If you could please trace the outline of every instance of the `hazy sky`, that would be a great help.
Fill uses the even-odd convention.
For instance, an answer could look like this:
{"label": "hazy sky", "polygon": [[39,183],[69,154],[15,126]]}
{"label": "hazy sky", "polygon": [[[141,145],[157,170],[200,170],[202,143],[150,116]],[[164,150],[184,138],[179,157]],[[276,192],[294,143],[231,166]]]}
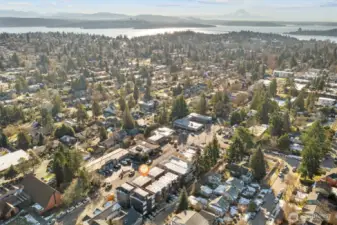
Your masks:
{"label": "hazy sky", "polygon": [[254,15],[260,16],[263,18],[273,20],[312,20],[337,21],[337,0],[0,0],[0,9],[9,9],[29,11],[36,11],[48,13],[63,12],[80,12],[84,13],[105,12],[123,13],[132,15],[139,14],[153,14],[183,16],[196,16],[200,17],[209,16],[219,16],[235,12],[236,10],[243,9]]}

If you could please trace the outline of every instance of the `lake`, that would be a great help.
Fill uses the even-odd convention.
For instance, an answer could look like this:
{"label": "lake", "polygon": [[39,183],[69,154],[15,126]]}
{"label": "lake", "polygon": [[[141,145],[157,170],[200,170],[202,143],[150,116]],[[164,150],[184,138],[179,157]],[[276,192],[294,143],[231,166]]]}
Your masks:
{"label": "lake", "polygon": [[[101,35],[109,36],[114,37],[121,35],[125,35],[129,37],[136,37],[140,36],[161,34],[166,32],[170,33],[178,31],[184,31],[188,30],[196,32],[211,34],[218,34],[230,32],[235,31],[248,31],[268,33],[284,34],[292,31],[296,31],[301,27],[297,26],[290,26],[278,27],[263,27],[241,26],[221,26],[206,28],[171,28],[149,29],[133,29],[129,28],[121,29],[92,29],[70,28],[58,28],[36,27],[0,27],[0,33],[4,32],[13,33],[41,32],[64,32],[85,33]],[[328,39],[332,41],[337,42],[337,37],[317,36],[310,36],[292,35],[288,35],[302,40],[308,40],[312,39],[321,40],[326,40]],[[333,27],[325,26],[303,26],[300,28],[307,30],[326,30],[333,29]]]}

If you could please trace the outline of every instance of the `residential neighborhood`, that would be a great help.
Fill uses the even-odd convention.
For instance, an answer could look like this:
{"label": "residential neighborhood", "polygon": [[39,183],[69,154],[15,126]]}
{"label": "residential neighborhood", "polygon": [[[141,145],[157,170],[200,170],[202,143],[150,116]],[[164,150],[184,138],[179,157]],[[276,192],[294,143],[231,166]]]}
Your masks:
{"label": "residential neighborhood", "polygon": [[52,32],[48,33],[0,34],[0,224],[11,225],[55,225],[135,225],[147,224],[170,225],[271,224],[337,225],[337,46],[335,42],[310,40],[304,41],[281,35],[240,31],[221,34],[205,34],[186,31],[131,38],[122,35],[115,38],[97,35]]}

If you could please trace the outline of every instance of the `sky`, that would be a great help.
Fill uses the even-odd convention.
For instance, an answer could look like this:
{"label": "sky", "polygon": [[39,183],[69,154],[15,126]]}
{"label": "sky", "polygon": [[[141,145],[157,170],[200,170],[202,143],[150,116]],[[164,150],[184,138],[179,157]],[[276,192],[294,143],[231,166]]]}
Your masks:
{"label": "sky", "polygon": [[132,15],[143,14],[169,15],[176,16],[215,17],[220,17],[224,15],[230,14],[243,9],[251,14],[260,18],[260,20],[289,20],[312,21],[337,21],[337,0],[0,0],[0,10],[13,10],[42,12],[48,14],[60,12],[88,13],[103,12],[120,13]]}

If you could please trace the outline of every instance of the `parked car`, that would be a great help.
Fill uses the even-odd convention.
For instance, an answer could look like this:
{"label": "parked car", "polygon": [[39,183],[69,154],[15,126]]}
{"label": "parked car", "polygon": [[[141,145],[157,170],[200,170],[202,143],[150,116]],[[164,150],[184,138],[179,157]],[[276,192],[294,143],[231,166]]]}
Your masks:
{"label": "parked car", "polygon": [[112,184],[107,184],[106,188],[105,186],[105,191],[110,191],[112,188]]}
{"label": "parked car", "polygon": [[74,211],[75,207],[73,206],[71,207],[67,210],[67,213],[72,213],[70,212]]}
{"label": "parked car", "polygon": [[117,170],[121,169],[121,165],[120,164],[116,164],[115,166],[114,164],[114,169]]}
{"label": "parked car", "polygon": [[292,172],[296,173],[295,172],[297,171],[297,167],[293,167]]}
{"label": "parked car", "polygon": [[120,163],[122,164],[120,165],[126,166],[129,164],[124,160],[123,159]]}
{"label": "parked car", "polygon": [[152,160],[150,158],[146,163],[146,165],[151,165],[152,164]]}
{"label": "parked car", "polygon": [[128,176],[130,177],[133,177],[135,175],[135,171],[133,170],[131,171],[130,172]]}

